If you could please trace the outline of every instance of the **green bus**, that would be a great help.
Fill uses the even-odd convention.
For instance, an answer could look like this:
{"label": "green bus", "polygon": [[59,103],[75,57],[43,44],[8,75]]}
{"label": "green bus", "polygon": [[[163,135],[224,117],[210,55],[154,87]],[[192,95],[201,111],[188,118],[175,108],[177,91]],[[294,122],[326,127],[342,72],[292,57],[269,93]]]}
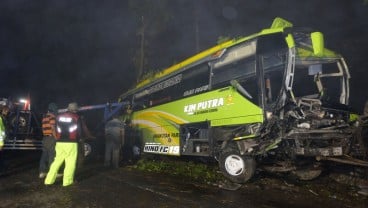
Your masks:
{"label": "green bus", "polygon": [[136,87],[121,95],[119,100],[131,102],[131,126],[137,133],[142,153],[147,153],[177,156],[190,156],[211,157],[216,159],[223,174],[233,182],[244,183],[252,177],[258,164],[262,164],[272,170],[293,171],[302,179],[311,179],[316,177],[322,172],[318,160],[343,156],[351,145],[352,138],[351,115],[348,110],[349,88],[349,71],[342,56],[324,47],[324,38],[322,33],[311,29],[296,28],[289,22],[281,18],[275,18],[271,27],[249,36],[233,39],[217,45],[168,68],[139,83]]}

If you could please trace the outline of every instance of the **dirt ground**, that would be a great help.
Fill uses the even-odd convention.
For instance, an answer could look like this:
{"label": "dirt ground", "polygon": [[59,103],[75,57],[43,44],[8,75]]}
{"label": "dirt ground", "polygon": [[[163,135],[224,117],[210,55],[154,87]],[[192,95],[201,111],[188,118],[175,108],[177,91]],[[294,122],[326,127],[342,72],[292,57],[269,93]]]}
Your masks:
{"label": "dirt ground", "polygon": [[[0,175],[0,207],[17,207],[21,208],[34,207],[79,207],[83,208],[94,207],[267,207],[368,207],[368,197],[358,191],[362,189],[353,183],[358,184],[357,180],[348,175],[336,174],[326,174],[313,181],[303,182],[272,174],[259,173],[250,181],[234,192],[218,188],[217,184],[207,184],[171,175],[140,171],[130,166],[124,166],[116,170],[104,169],[101,158],[94,158],[94,160],[87,160],[83,168],[77,172],[75,184],[69,187],[62,187],[60,178],[54,186],[47,187],[43,185],[43,180],[38,179],[38,161],[40,154],[36,152],[24,152],[22,153],[6,153],[5,164],[8,168]],[[342,183],[350,180],[350,184]]]}

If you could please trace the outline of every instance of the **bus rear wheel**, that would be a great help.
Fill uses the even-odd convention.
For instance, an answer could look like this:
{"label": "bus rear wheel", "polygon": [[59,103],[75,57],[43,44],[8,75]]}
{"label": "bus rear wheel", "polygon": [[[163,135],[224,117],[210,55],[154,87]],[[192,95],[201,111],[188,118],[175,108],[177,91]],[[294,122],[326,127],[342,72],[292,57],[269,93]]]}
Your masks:
{"label": "bus rear wheel", "polygon": [[223,175],[231,181],[235,183],[244,183],[248,181],[254,174],[255,170],[255,161],[253,158],[240,155],[239,152],[233,149],[226,149],[220,154],[219,161],[219,165]]}

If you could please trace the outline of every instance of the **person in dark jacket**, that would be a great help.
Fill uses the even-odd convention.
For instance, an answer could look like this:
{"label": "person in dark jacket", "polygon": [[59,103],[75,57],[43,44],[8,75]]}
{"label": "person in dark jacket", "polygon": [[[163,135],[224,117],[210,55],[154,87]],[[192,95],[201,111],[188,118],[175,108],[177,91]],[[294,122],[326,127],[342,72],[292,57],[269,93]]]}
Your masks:
{"label": "person in dark jacket", "polygon": [[121,151],[122,147],[124,144],[124,124],[121,120],[116,117],[114,117],[114,118],[107,122],[105,126],[105,155],[104,166],[108,167],[111,166],[114,168],[118,168],[119,166]]}

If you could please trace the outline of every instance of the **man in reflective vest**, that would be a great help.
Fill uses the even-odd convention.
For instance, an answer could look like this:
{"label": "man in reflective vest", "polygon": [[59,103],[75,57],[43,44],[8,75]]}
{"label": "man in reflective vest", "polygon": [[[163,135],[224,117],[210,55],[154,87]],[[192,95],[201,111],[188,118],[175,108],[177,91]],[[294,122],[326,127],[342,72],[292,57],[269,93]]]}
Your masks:
{"label": "man in reflective vest", "polygon": [[55,145],[56,156],[45,179],[45,185],[50,185],[54,183],[57,176],[58,171],[61,165],[65,162],[65,165],[63,177],[63,186],[68,186],[73,184],[78,152],[78,140],[80,139],[82,127],[79,115],[77,114],[78,108],[77,103],[70,103],[67,108],[67,112],[59,114],[56,118],[56,147]]}
{"label": "man in reflective vest", "polygon": [[43,140],[42,153],[40,161],[39,170],[39,178],[44,178],[46,175],[55,157],[55,150],[56,128],[56,121],[57,107],[55,103],[50,103],[48,106],[48,111],[44,117],[43,116],[42,122]]}

